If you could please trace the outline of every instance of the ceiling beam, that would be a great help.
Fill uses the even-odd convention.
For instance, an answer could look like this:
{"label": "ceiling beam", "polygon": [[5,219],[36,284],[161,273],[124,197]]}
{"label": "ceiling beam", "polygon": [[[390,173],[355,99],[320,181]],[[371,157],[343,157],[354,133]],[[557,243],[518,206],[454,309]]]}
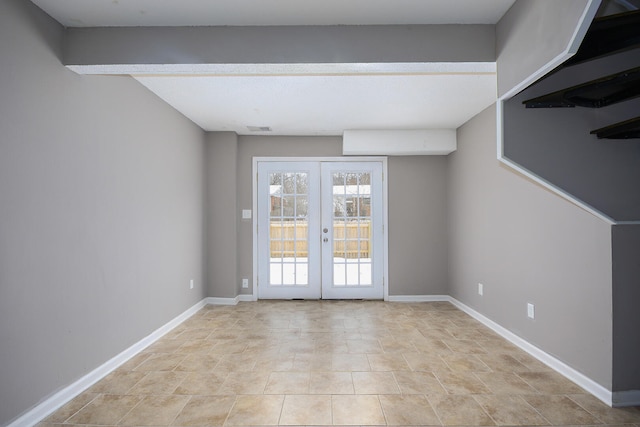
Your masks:
{"label": "ceiling beam", "polygon": [[70,28],[65,30],[63,63],[78,72],[91,69],[120,70],[123,75],[137,68],[144,70],[146,65],[160,65],[179,70],[181,65],[193,65],[197,73],[199,65],[206,72],[207,66],[241,65],[273,65],[338,64],[355,66],[362,64],[405,64],[412,73],[411,64],[459,64],[463,67],[453,67],[459,72],[464,72],[463,64],[495,63],[495,25],[389,25],[383,26],[292,26],[270,27],[138,27]]}

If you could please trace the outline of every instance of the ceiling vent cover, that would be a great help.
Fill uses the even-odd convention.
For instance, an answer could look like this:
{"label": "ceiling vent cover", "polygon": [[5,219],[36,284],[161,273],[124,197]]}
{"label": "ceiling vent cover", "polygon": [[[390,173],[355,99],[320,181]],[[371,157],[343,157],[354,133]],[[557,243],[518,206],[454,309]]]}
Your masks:
{"label": "ceiling vent cover", "polygon": [[247,129],[251,132],[271,132],[272,130],[270,127],[266,126],[247,126]]}

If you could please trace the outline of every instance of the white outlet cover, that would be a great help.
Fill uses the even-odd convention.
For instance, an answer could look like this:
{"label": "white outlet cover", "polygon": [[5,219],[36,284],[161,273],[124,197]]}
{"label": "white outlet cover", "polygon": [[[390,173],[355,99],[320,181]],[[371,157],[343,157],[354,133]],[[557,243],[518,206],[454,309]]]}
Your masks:
{"label": "white outlet cover", "polygon": [[534,304],[528,303],[527,306],[527,314],[529,318],[534,319],[535,317],[535,308]]}
{"label": "white outlet cover", "polygon": [[248,209],[243,209],[242,212],[242,219],[251,219],[252,217],[252,210]]}
{"label": "white outlet cover", "polygon": [[483,294],[483,285],[482,283],[478,283],[478,293],[481,297]]}
{"label": "white outlet cover", "polygon": [[248,288],[249,282],[249,280],[247,279],[242,279],[242,286],[244,289]]}

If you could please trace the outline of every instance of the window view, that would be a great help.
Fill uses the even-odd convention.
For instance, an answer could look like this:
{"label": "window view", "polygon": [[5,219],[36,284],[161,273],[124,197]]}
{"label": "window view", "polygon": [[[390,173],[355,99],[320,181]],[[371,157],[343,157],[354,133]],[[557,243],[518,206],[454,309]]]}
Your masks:
{"label": "window view", "polygon": [[270,174],[269,179],[270,200],[271,204],[269,221],[270,251],[270,284],[275,286],[308,285],[308,214],[307,210],[309,197],[308,190],[308,172],[276,172]]}
{"label": "window view", "polygon": [[371,229],[371,181],[370,173],[356,173],[334,172],[332,176],[333,186],[333,264],[334,286],[372,286]]}

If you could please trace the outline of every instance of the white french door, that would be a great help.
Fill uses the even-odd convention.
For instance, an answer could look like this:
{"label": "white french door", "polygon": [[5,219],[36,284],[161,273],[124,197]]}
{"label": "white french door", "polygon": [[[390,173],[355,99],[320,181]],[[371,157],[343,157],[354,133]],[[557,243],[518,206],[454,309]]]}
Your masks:
{"label": "white french door", "polygon": [[384,240],[382,162],[378,161],[348,162],[302,161],[258,161],[257,166],[258,175],[257,196],[257,237],[258,297],[284,299],[382,299],[384,295]]}

